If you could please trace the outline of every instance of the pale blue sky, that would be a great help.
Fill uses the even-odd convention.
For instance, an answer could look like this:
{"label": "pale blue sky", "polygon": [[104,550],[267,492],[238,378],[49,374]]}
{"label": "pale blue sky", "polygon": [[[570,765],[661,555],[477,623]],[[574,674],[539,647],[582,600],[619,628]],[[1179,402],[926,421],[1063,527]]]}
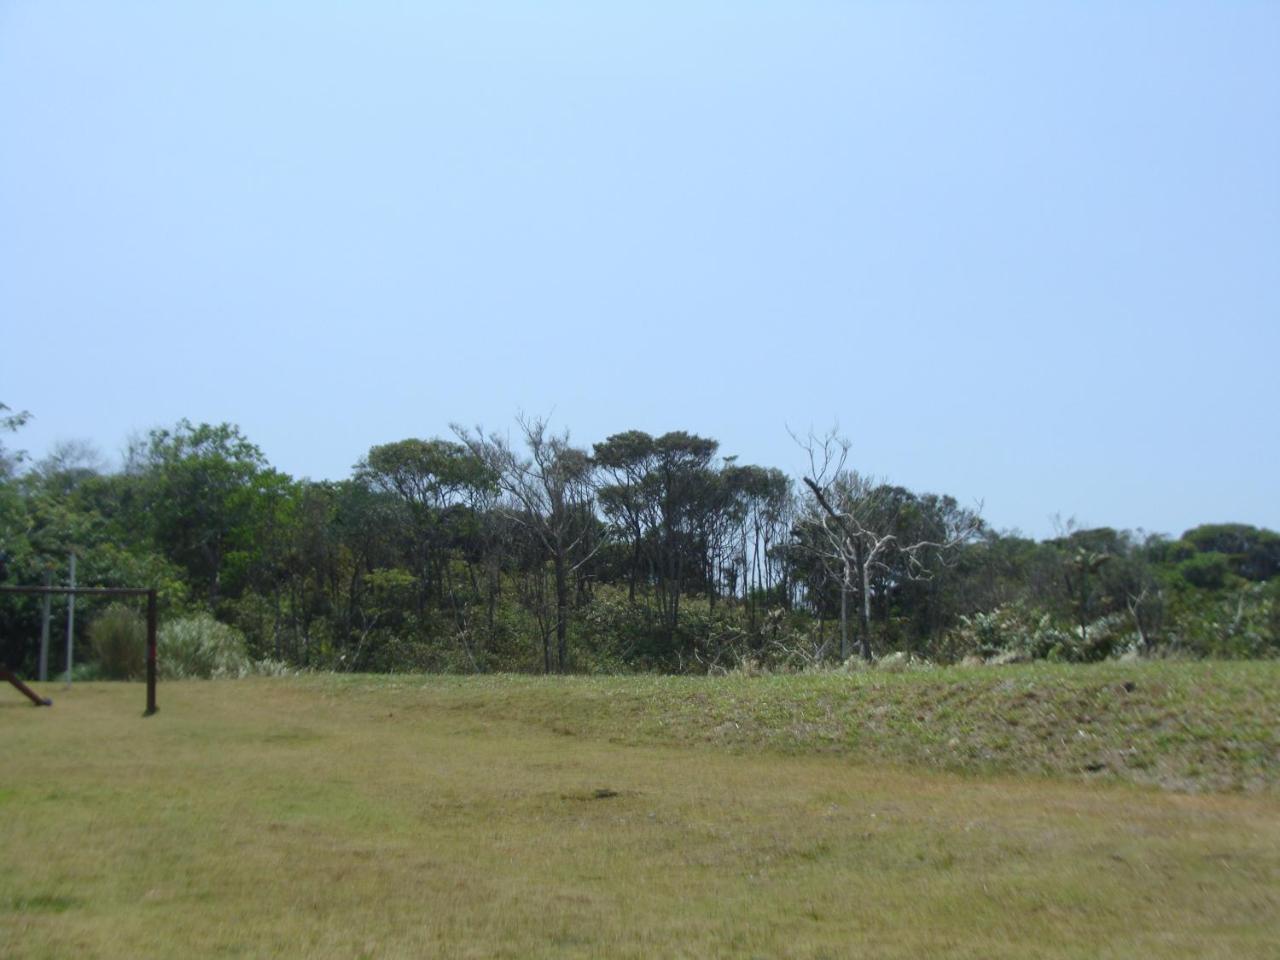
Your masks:
{"label": "pale blue sky", "polygon": [[131,432],[185,418],[236,421],[280,469],[314,478],[342,477],[372,443],[445,433],[451,421],[505,426],[517,410],[553,415],[585,444],[625,428],[696,430],[747,460],[797,470],[803,462],[785,428],[842,424],[859,470],[984,503],[991,522],[1045,536],[1056,512],[1086,522],[1173,532],[1202,521],[1236,520],[1280,527],[1280,3],[328,3],[4,2],[0,9],[0,399],[36,416],[15,442],[38,455],[57,439],[90,438],[110,454]]}

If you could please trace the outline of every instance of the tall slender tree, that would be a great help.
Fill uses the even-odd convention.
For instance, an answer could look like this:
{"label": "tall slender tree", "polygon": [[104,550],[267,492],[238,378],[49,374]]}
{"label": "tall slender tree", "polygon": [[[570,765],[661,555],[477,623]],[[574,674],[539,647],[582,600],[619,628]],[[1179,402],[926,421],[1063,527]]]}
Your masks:
{"label": "tall slender tree", "polygon": [[570,576],[594,554],[599,545],[595,520],[595,468],[588,452],[571,444],[568,432],[558,434],[550,432],[546,419],[518,417],[525,453],[514,449],[506,439],[478,427],[473,431],[455,426],[456,433],[473,455],[485,465],[507,498],[506,511],[513,520],[522,525],[541,546],[552,569],[555,603],[554,658],[549,634],[544,638],[544,672],[568,671],[568,632],[570,613]]}

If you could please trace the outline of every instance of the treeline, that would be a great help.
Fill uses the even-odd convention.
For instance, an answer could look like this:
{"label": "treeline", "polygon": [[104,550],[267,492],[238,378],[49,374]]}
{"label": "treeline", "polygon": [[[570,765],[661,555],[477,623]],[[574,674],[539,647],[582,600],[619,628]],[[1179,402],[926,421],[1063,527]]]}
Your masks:
{"label": "treeline", "polygon": [[[812,469],[799,479],[722,454],[716,441],[690,433],[626,431],[582,447],[538,420],[521,420],[514,436],[457,428],[449,438],[409,439],[372,447],[347,480],[314,482],[283,475],[235,426],[182,423],[133,442],[121,469],[108,472],[84,446],[66,445],[35,464],[0,446],[0,544],[9,584],[65,582],[74,552],[81,584],[158,587],[167,618],[207,611],[242,634],[249,655],[304,667],[344,670],[705,671],[748,664],[795,669],[899,651],[936,661],[1039,658],[1093,660],[1123,655],[1274,656],[1280,644],[1280,535],[1242,524],[1205,525],[1173,538],[1104,529],[1069,529],[1044,542],[994,531],[953,498],[872,481],[847,467],[847,447],[833,436],[807,438]],[[29,671],[40,626],[40,601],[7,596],[0,605],[0,658]],[[91,624],[98,608],[84,599],[78,624]],[[16,429],[23,418],[10,414],[3,425]]]}

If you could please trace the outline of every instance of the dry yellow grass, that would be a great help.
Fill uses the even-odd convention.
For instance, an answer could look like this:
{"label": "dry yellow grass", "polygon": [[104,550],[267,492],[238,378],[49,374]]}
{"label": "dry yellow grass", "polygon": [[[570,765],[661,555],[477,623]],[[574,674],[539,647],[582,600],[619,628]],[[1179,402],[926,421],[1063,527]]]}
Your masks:
{"label": "dry yellow grass", "polygon": [[1181,794],[1050,779],[983,778],[858,766],[843,756],[758,754],[711,745],[619,745],[476,709],[472,698],[439,695],[429,678],[394,685],[343,685],[308,679],[166,684],[157,718],[140,719],[141,688],[123,684],[80,684],[45,711],[0,697],[0,957],[982,957],[1275,957],[1280,932],[1280,802],[1274,795]]}

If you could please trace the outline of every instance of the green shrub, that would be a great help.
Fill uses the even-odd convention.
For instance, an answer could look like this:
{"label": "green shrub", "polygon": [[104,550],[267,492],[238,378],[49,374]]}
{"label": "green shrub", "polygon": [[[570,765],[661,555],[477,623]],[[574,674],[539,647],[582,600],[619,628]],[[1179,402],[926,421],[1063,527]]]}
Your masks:
{"label": "green shrub", "polygon": [[249,672],[256,676],[277,677],[295,676],[300,672],[290,666],[285,662],[268,658],[265,658],[251,662]]}
{"label": "green shrub", "polygon": [[1084,628],[1073,626],[1068,629],[1059,628],[1052,631],[1053,643],[1043,655],[1045,659],[1061,662],[1095,662],[1136,648],[1137,640],[1128,617],[1122,613],[1112,613],[1095,619]]}
{"label": "green shrub", "polygon": [[958,625],[950,632],[949,643],[957,657],[974,656],[986,659],[1008,655],[1008,660],[1030,660],[1044,657],[1060,638],[1047,613],[1030,609],[1022,603],[1014,602],[968,616],[960,616]]}
{"label": "green shrub", "polygon": [[72,675],[73,682],[95,682],[109,679],[99,662],[78,662],[73,664]]}
{"label": "green shrub", "polygon": [[1189,583],[1202,589],[1216,590],[1224,587],[1230,568],[1229,558],[1218,552],[1205,552],[1179,563],[1178,569],[1184,579]]}
{"label": "green shrub", "polygon": [[88,632],[92,651],[102,677],[118,680],[137,679],[145,674],[146,628],[142,618],[135,610],[119,603],[113,603],[104,609],[90,624]]}
{"label": "green shrub", "polygon": [[1280,603],[1280,588],[1262,584],[1250,584],[1229,593],[1207,595],[1188,592],[1176,597],[1167,633],[1170,651],[1183,655],[1237,659],[1268,658],[1280,655],[1280,618],[1276,611]]}
{"label": "green shrub", "polygon": [[237,678],[247,675],[252,669],[243,634],[234,628],[221,623],[208,614],[200,614],[168,622],[160,629],[158,637],[158,665],[161,675],[168,679],[201,678]]}
{"label": "green shrub", "polygon": [[1034,610],[1015,602],[988,611],[961,617],[958,626],[951,631],[949,641],[958,655],[1012,662],[1046,659],[1064,662],[1090,662],[1104,659],[1125,649],[1133,643],[1128,618],[1118,613],[1103,616],[1088,624],[1083,632],[1078,625],[1064,626],[1055,622],[1049,613]]}

